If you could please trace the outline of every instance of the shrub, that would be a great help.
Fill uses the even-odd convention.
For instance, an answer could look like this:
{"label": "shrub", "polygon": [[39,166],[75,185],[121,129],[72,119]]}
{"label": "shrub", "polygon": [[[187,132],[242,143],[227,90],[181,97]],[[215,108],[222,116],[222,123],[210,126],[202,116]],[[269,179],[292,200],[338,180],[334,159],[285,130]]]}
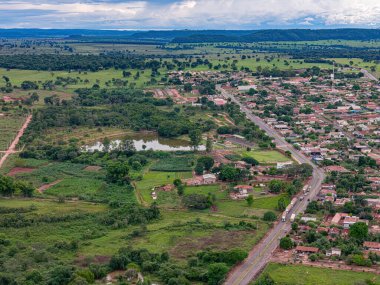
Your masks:
{"label": "shrub", "polygon": [[276,220],[277,218],[276,214],[275,213],[271,211],[268,211],[264,214],[263,219],[265,221],[269,221],[271,222]]}

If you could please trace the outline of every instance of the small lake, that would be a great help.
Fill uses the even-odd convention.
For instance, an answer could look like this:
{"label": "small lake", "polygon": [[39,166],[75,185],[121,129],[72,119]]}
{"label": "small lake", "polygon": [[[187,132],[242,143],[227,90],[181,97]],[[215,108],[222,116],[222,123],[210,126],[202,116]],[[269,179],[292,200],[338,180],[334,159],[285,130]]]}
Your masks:
{"label": "small lake", "polygon": [[[159,137],[155,134],[139,134],[131,136],[127,136],[123,139],[127,139],[133,141],[136,150],[139,151],[145,150],[164,151],[188,151],[192,150],[192,149],[188,141],[180,139],[175,139],[163,138]],[[83,146],[83,150],[91,152],[98,150],[98,151],[102,151],[104,147],[103,143],[100,141],[91,144]],[[120,139],[111,140],[111,144],[110,149],[114,149],[118,147],[122,140]],[[201,145],[198,148],[198,150],[205,150],[205,146]]]}

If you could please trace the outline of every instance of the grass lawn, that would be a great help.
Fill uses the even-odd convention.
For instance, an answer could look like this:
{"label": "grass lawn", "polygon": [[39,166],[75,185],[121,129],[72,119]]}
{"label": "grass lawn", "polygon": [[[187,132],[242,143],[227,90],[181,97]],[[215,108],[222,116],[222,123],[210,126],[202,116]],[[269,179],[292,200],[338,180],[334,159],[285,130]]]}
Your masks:
{"label": "grass lawn", "polygon": [[165,172],[153,171],[149,171],[143,175],[143,179],[135,183],[137,194],[139,201],[143,204],[149,204],[153,202],[153,200],[151,196],[152,188],[163,185],[173,183],[174,180],[178,178],[180,179],[191,178],[193,173],[189,172]]}
{"label": "grass lawn", "polygon": [[252,157],[257,160],[260,164],[274,164],[278,162],[285,162],[290,160],[292,160],[279,152],[274,150],[257,150],[245,151],[245,150],[241,152],[241,155],[246,156]]}
{"label": "grass lawn", "polygon": [[380,276],[375,274],[360,272],[326,269],[300,265],[285,265],[270,263],[263,272],[268,273],[278,285],[349,285],[354,285],[360,282],[364,282],[369,279],[375,282],[375,284],[380,284]]}

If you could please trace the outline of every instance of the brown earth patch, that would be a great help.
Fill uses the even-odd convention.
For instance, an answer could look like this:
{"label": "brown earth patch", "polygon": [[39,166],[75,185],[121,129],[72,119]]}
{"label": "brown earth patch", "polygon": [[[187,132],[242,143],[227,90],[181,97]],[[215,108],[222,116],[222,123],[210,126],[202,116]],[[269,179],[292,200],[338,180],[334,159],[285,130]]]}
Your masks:
{"label": "brown earth patch", "polygon": [[20,173],[29,173],[35,170],[35,168],[19,167],[14,167],[14,168],[10,170],[10,172],[6,175],[10,176],[14,176]]}
{"label": "brown earth patch", "polygon": [[247,236],[247,234],[251,234],[255,231],[217,231],[206,237],[194,238],[191,237],[187,238],[182,238],[180,242],[176,244],[177,245],[170,250],[170,255],[175,258],[182,259],[187,257],[191,255],[200,250],[210,249],[221,250],[227,250],[233,247],[237,247],[243,243]]}
{"label": "brown earth patch", "polygon": [[107,256],[97,255],[92,257],[84,256],[80,256],[77,258],[76,258],[75,262],[78,266],[85,267],[89,266],[91,264],[108,264],[111,259],[111,257]]}
{"label": "brown earth patch", "polygon": [[61,182],[63,180],[61,179],[48,184],[45,184],[38,188],[38,192],[42,193],[53,186]]}
{"label": "brown earth patch", "polygon": [[98,166],[88,166],[83,169],[86,171],[90,171],[94,172],[98,171],[102,169],[102,167]]}

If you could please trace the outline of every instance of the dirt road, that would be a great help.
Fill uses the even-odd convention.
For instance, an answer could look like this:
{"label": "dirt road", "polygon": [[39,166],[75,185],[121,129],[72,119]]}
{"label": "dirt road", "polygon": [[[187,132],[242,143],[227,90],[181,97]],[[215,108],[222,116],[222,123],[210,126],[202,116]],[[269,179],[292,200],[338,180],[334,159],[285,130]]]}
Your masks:
{"label": "dirt road", "polygon": [[6,150],[0,160],[0,168],[1,168],[10,154],[16,153],[16,147],[20,139],[24,133],[24,132],[28,126],[32,119],[32,115],[29,115],[26,119],[26,120],[9,147],[8,150]]}

